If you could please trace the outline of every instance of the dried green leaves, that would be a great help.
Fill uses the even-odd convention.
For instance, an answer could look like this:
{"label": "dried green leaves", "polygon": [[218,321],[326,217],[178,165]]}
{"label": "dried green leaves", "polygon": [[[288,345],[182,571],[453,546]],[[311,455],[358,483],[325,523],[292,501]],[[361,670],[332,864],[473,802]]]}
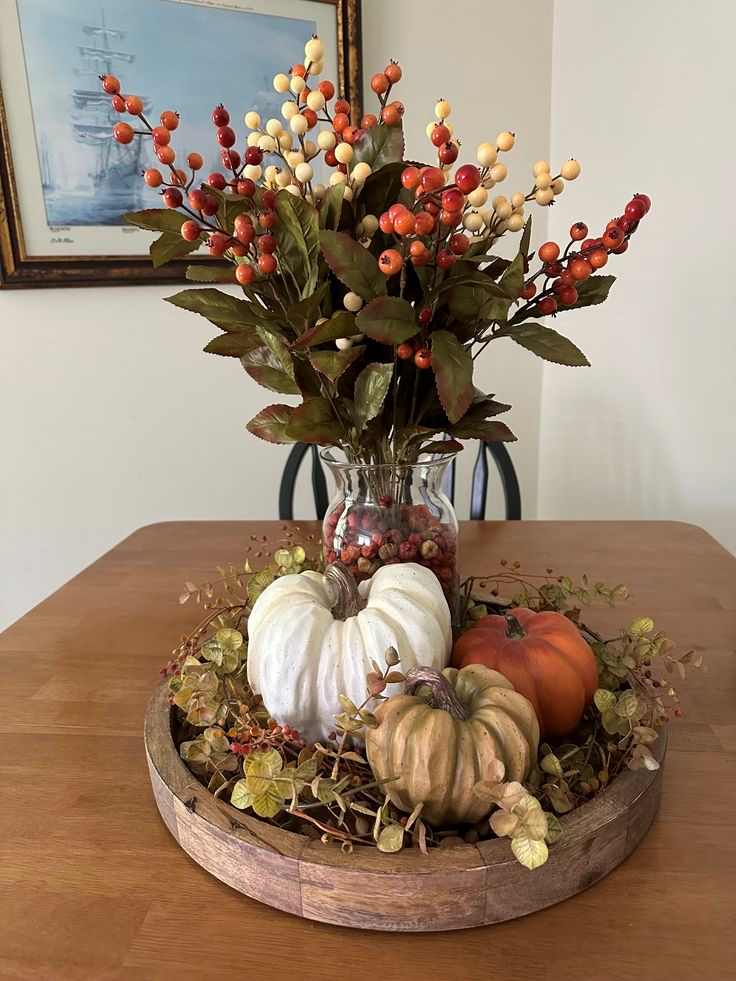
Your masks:
{"label": "dried green leaves", "polygon": [[314,756],[297,765],[285,765],[281,754],[275,749],[264,751],[255,751],[246,758],[244,764],[244,778],[237,781],[231,793],[231,803],[242,811],[250,807],[258,817],[269,818],[275,817],[284,807],[289,800],[295,800],[307,784],[315,778],[317,770],[317,762]]}
{"label": "dried green leaves", "polygon": [[[549,816],[544,812],[539,801],[518,782],[503,783],[483,780],[474,787],[474,792],[480,799],[499,808],[490,816],[490,827],[497,836],[510,838],[512,851],[521,864],[532,870],[545,863],[548,857],[547,842],[550,838]],[[560,829],[559,822],[555,822],[552,831],[552,836],[559,837]]]}

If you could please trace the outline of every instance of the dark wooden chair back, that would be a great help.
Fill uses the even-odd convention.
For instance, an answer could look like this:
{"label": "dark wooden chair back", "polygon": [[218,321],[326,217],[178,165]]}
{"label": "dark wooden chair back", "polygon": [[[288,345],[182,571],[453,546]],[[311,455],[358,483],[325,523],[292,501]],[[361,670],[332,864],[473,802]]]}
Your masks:
{"label": "dark wooden chair back", "polygon": [[[505,503],[505,516],[507,520],[521,520],[521,499],[518,478],[510,455],[504,443],[479,441],[479,447],[472,473],[470,511],[470,520],[483,520],[485,516],[489,474],[488,453],[493,460],[500,476]],[[279,492],[279,520],[293,520],[295,484],[300,467],[307,452],[311,450],[311,477],[316,513],[320,521],[324,518],[328,505],[328,496],[324,470],[319,455],[319,447],[304,443],[296,443],[290,452],[283,472]],[[454,459],[445,473],[443,489],[453,504],[455,497],[456,463]]]}

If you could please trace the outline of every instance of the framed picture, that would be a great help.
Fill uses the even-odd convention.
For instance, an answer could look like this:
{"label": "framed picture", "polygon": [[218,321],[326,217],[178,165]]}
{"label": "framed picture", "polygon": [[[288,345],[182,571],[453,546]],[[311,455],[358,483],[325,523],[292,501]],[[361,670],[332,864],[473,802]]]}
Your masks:
{"label": "framed picture", "polygon": [[164,109],[176,110],[182,116],[175,143],[180,155],[196,149],[205,156],[204,174],[223,168],[210,117],[217,102],[228,106],[243,143],[242,113],[255,108],[263,118],[280,115],[281,96],[273,89],[272,78],[302,58],[304,42],[317,33],[326,45],[323,76],[334,80],[338,90],[351,102],[355,119],[361,115],[360,0],[124,0],[0,0],[0,286],[8,288],[164,282],[183,279],[184,259],[153,270],[148,255],[152,234],[125,224],[123,213],[159,205],[157,196],[141,179],[142,169],[155,163],[150,142],[137,139],[125,147],[111,139],[112,125],[121,118],[101,90],[98,75],[117,74],[126,93],[139,95],[153,119]]}

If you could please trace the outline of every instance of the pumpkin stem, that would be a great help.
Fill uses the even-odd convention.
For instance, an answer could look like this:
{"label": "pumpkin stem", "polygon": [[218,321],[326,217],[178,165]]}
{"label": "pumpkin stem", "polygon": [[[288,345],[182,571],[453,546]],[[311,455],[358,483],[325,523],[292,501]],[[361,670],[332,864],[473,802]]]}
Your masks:
{"label": "pumpkin stem", "polygon": [[509,613],[505,613],[506,627],[506,636],[510,639],[520,639],[526,636],[526,632],[516,617]]}
{"label": "pumpkin stem", "polygon": [[324,576],[331,600],[332,612],[336,619],[344,620],[357,614],[364,607],[354,578],[346,565],[338,560],[326,567]]}
{"label": "pumpkin stem", "polygon": [[466,720],[469,715],[466,707],[458,696],[453,686],[441,672],[430,667],[418,666],[409,670],[406,674],[405,692],[412,695],[418,687],[425,685],[431,689],[431,703],[433,707],[445,710],[456,720]]}

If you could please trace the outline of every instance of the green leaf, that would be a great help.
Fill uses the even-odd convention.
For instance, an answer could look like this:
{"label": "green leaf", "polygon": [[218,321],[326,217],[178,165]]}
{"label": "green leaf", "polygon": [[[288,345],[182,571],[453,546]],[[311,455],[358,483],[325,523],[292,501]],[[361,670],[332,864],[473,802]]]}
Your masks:
{"label": "green leaf", "polygon": [[511,263],[512,260],[505,259],[501,257],[494,257],[488,266],[483,269],[484,274],[489,276],[496,281],[498,280]]}
{"label": "green leaf", "polygon": [[252,802],[251,796],[248,792],[245,779],[239,779],[233,787],[231,794],[231,804],[238,809],[244,810],[251,806]]}
{"label": "green leaf", "polygon": [[473,363],[471,353],[449,331],[439,330],[432,333],[432,367],[435,377],[439,398],[450,422],[457,423],[472,405],[474,392],[472,380],[473,374]]}
{"label": "green leaf", "polygon": [[300,335],[292,345],[293,349],[300,350],[316,346],[323,343],[343,337],[349,337],[361,332],[355,324],[355,315],[345,310],[339,310],[322,324],[317,325]]}
{"label": "green leaf", "polygon": [[320,237],[318,213],[315,208],[301,197],[297,197],[284,190],[279,192],[276,197],[276,210],[279,217],[279,222],[276,228],[276,236],[279,246],[279,261],[282,267],[290,271],[300,289],[300,295],[303,299],[313,293],[317,280]]}
{"label": "green leaf", "polygon": [[655,625],[653,619],[649,617],[640,617],[633,621],[629,626],[627,632],[631,637],[639,638],[647,635],[653,632]]}
{"label": "green leaf", "polygon": [[483,420],[503,414],[511,409],[511,405],[496,400],[493,396],[484,394],[481,390],[476,388],[474,391],[474,396],[472,404],[465,416],[463,422],[471,420]]}
{"label": "green leaf", "polygon": [[616,697],[613,692],[603,689],[597,689],[594,695],[594,703],[598,710],[602,713],[610,711],[614,708],[616,701]]}
{"label": "green leaf", "polygon": [[506,295],[512,300],[517,299],[520,295],[523,287],[524,279],[525,256],[520,251],[506,269],[499,280],[499,285]]}
{"label": "green leaf", "polygon": [[226,283],[232,283],[234,277],[232,264],[228,262],[221,265],[207,265],[198,263],[187,266],[185,275],[187,280],[195,282]]}
{"label": "green leaf", "polygon": [[458,423],[451,427],[451,434],[462,439],[481,439],[487,441],[514,441],[516,437],[504,423],[487,421],[491,417],[501,414],[509,410],[512,406],[497,401],[476,389],[472,405]]}
{"label": "green leaf", "polygon": [[365,346],[355,346],[347,350],[341,351],[315,351],[310,354],[309,359],[313,367],[332,382],[336,382],[352,363],[361,357],[365,351]]}
{"label": "green leaf", "polygon": [[640,709],[638,698],[634,692],[630,690],[626,690],[621,695],[616,702],[615,711],[619,717],[631,720],[638,717]]}
{"label": "green leaf", "polygon": [[543,771],[553,776],[562,777],[563,773],[562,767],[559,758],[553,753],[548,753],[541,761],[540,766]]}
{"label": "green leaf", "polygon": [[180,235],[181,226],[189,217],[174,209],[165,208],[163,209],[146,209],[141,211],[125,213],[123,218],[127,223],[146,230],[174,233]]}
{"label": "green leaf", "polygon": [[611,275],[601,275],[596,273],[585,280],[576,284],[578,299],[576,303],[569,306],[561,307],[559,312],[600,304],[606,300],[616,277]]}
{"label": "green leaf", "polygon": [[201,241],[187,242],[181,236],[181,227],[189,216],[171,208],[148,208],[144,211],[130,211],[122,217],[130,224],[149,231],[162,232],[161,236],[151,243],[149,251],[155,270],[172,260],[188,254],[201,246]]}
{"label": "green leaf", "polygon": [[169,303],[186,310],[200,314],[223,330],[234,331],[249,327],[254,327],[268,323],[266,312],[256,304],[236,297],[228,293],[212,288],[187,289],[164,299]]}
{"label": "green leaf", "polygon": [[293,361],[288,349],[280,338],[260,327],[255,330],[261,341],[260,347],[255,348],[241,359],[246,372],[260,384],[273,391],[283,394],[300,394],[300,389],[296,382]]}
{"label": "green leaf", "polygon": [[249,421],[246,428],[254,435],[268,442],[280,444],[291,443],[297,441],[287,434],[287,429],[295,410],[293,406],[282,404],[273,404],[265,408]]}
{"label": "green leaf", "polygon": [[558,779],[557,783],[552,782],[544,785],[544,789],[554,809],[559,813],[567,813],[573,809],[574,805],[569,793],[569,788],[566,782]]}
{"label": "green leaf", "polygon": [[494,298],[502,300],[507,299],[504,290],[483,271],[470,268],[465,273],[447,278],[441,290],[446,291],[445,299],[449,312],[458,319],[475,321],[482,317],[482,312],[489,301]]}
{"label": "green leaf", "polygon": [[386,345],[397,345],[418,333],[412,305],[407,301],[399,297],[381,296],[371,300],[357,313],[356,322],[359,331]]}
{"label": "green leaf", "polygon": [[326,280],[315,292],[298,302],[291,305],[287,308],[287,318],[296,333],[300,335],[308,330],[310,326],[319,317],[321,304],[328,290],[329,284]]}
{"label": "green leaf", "polygon": [[384,166],[379,170],[375,170],[367,179],[360,194],[359,201],[366,214],[372,214],[377,217],[392,204],[400,200],[404,196],[408,197],[410,192],[406,192],[401,181],[401,175],[406,166],[405,162],[395,162]]}
{"label": "green leaf", "polygon": [[393,363],[373,363],[366,366],[358,377],[355,386],[353,415],[355,424],[359,431],[363,429],[368,422],[377,416],[380,412],[390,386],[393,373]]}
{"label": "green leaf", "polygon": [[344,285],[367,301],[386,292],[386,278],[380,270],[374,256],[366,249],[345,233],[323,230],[320,234],[320,245],[325,259],[331,270]]}
{"label": "green leaf", "polygon": [[646,745],[655,743],[658,738],[658,734],[656,730],[650,727],[641,725],[633,726],[633,731],[638,742]]}
{"label": "green leaf", "polygon": [[334,416],[331,405],[326,399],[318,398],[310,398],[293,410],[290,421],[286,429],[286,434],[290,440],[322,445],[333,445],[344,435],[343,428]]}
{"label": "green leaf", "polygon": [[538,840],[525,836],[518,836],[511,839],[511,848],[513,853],[519,862],[525,867],[531,870],[538,868],[546,862],[548,858],[548,849],[546,843],[542,840]]}
{"label": "green leaf", "polygon": [[570,340],[551,328],[535,323],[526,323],[509,329],[502,329],[498,336],[509,336],[518,344],[547,361],[568,366],[589,366],[589,362],[581,350]]}
{"label": "green leaf", "polygon": [[279,394],[299,395],[301,390],[295,380],[292,367],[290,372],[277,365],[272,352],[264,344],[255,348],[240,359],[247,373],[262,387]]}
{"label": "green leaf", "polygon": [[172,259],[181,257],[194,251],[202,244],[199,240],[192,242],[184,240],[180,233],[165,232],[149,246],[149,252],[154,268],[159,268]]}
{"label": "green leaf", "polygon": [[519,819],[515,814],[504,810],[500,810],[493,813],[490,819],[490,826],[494,833],[499,837],[511,836],[517,832],[520,824]]}
{"label": "green leaf", "polygon": [[338,184],[329,187],[325,193],[320,205],[319,214],[319,228],[336,231],[339,226],[343,200],[346,185],[342,184]]}
{"label": "green leaf", "polygon": [[508,312],[512,301],[509,299],[502,299],[494,297],[487,301],[480,311],[480,319],[483,321],[492,321],[505,322],[508,317]]}
{"label": "green leaf", "polygon": [[[248,757],[245,763],[245,771],[246,777],[269,780],[275,778],[281,771],[283,767],[283,759],[276,749],[254,751]],[[254,784],[254,790],[260,790],[259,784]]]}
{"label": "green leaf", "polygon": [[262,342],[258,334],[254,331],[238,331],[218,335],[205,346],[204,352],[221,356],[242,358],[260,346]]}
{"label": "green leaf", "polygon": [[368,163],[374,172],[386,165],[402,161],[404,152],[404,139],[402,126],[388,126],[384,124],[380,124],[364,131],[360,137],[353,145],[354,156],[353,163],[362,162]]}
{"label": "green leaf", "polygon": [[[264,818],[273,818],[283,809],[285,801],[278,782],[273,780],[259,782],[263,789],[257,793],[251,793],[251,805],[252,809],[257,816]],[[246,783],[253,782],[248,777]]]}
{"label": "green leaf", "polygon": [[[578,299],[575,304],[567,306],[560,306],[557,312],[558,315],[565,312],[595,305],[602,303],[606,300],[617,277],[609,275],[601,275],[597,273],[587,279],[576,284]],[[521,310],[508,322],[512,324],[522,322],[529,313]]]}
{"label": "green leaf", "polygon": [[244,641],[242,633],[234,628],[220,628],[215,635],[215,639],[222,647],[232,651],[236,651],[242,648]]}
{"label": "green leaf", "polygon": [[628,732],[629,727],[629,723],[618,715],[614,709],[601,712],[601,719],[604,730],[611,735],[616,734],[624,734]]}
{"label": "green leaf", "polygon": [[470,248],[463,256],[462,261],[480,265],[481,264],[486,264],[481,271],[495,281],[501,276],[504,271],[510,264],[511,260],[501,257],[495,256],[485,251],[488,244],[488,239],[481,239],[471,244]]}
{"label": "green leaf", "polygon": [[[230,193],[217,192],[220,199],[220,206],[217,213],[218,218],[222,226],[228,233],[232,234],[234,227],[234,221],[237,216],[242,213],[247,213],[254,217],[253,199]],[[207,193],[211,193],[214,189],[208,188]]]}
{"label": "green leaf", "polygon": [[377,847],[379,851],[386,853],[394,853],[399,851],[403,848],[404,834],[404,828],[399,824],[392,824],[383,828],[380,833],[377,840]]}
{"label": "green leaf", "polygon": [[563,827],[561,822],[557,816],[551,812],[545,812],[545,815],[547,823],[547,832],[545,836],[545,841],[550,845],[555,843],[563,835]]}
{"label": "green leaf", "polygon": [[295,358],[293,362],[295,380],[298,386],[303,400],[321,396],[322,392],[320,379],[311,366],[307,361],[301,358]]}
{"label": "green leaf", "polygon": [[422,454],[441,454],[456,453],[463,450],[463,445],[456,440],[441,439],[439,440],[434,440],[424,445],[420,445],[419,452]]}
{"label": "green leaf", "polygon": [[238,214],[246,212],[254,218],[254,202],[252,198],[235,194],[231,190],[221,191],[208,185],[204,185],[203,190],[207,195],[216,199],[219,204],[217,215],[217,219],[222,227],[229,233],[233,232],[235,218]]}
{"label": "green leaf", "polygon": [[524,258],[528,262],[530,247],[532,227],[532,217],[529,215],[525,223],[519,247],[519,252]]}
{"label": "green leaf", "polygon": [[197,739],[183,742],[180,744],[179,751],[181,757],[186,763],[205,764],[209,762],[211,758],[211,748],[208,742],[201,737]]}
{"label": "green leaf", "polygon": [[460,421],[449,429],[450,434],[461,439],[478,439],[487,442],[512,442],[518,439],[505,423],[497,421],[469,421],[467,424],[464,416]]}

